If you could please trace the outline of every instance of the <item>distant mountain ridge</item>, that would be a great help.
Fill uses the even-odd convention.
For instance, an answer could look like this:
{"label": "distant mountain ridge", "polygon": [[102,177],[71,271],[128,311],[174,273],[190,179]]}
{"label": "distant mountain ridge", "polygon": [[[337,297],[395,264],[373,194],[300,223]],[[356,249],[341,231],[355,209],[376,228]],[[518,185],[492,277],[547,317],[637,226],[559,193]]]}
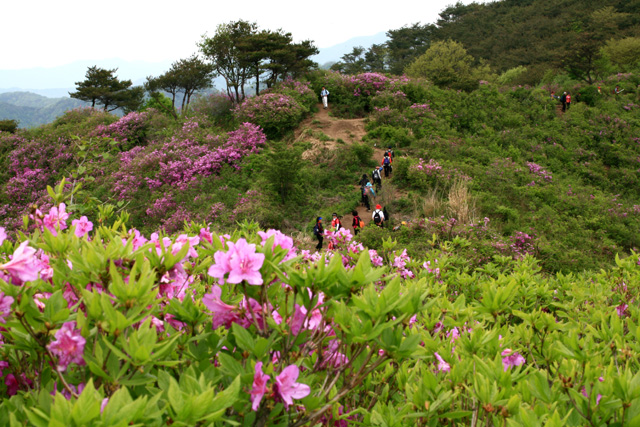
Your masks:
{"label": "distant mountain ridge", "polygon": [[51,122],[66,111],[76,108],[88,106],[85,102],[67,97],[55,98],[51,98],[28,92],[9,92],[0,94],[0,119],[13,119],[18,121],[20,127],[32,127]]}

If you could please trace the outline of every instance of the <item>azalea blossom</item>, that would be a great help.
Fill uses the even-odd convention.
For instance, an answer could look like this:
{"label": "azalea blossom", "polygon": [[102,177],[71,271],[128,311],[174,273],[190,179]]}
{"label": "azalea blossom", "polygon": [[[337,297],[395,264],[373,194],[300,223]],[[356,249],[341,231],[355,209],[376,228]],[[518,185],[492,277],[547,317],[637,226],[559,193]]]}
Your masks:
{"label": "azalea blossom", "polygon": [[229,265],[231,268],[227,282],[234,284],[238,284],[245,280],[251,285],[261,285],[263,281],[260,270],[264,262],[265,254],[255,252],[256,245],[252,244],[248,244],[245,239],[239,239],[234,246],[234,252],[229,261]]}
{"label": "azalea blossom", "polygon": [[29,241],[23,241],[15,251],[10,261],[4,264],[0,265],[0,272],[8,274],[12,279],[13,284],[20,285],[24,282],[32,281],[37,279],[40,269],[40,265],[39,261],[35,255],[36,250],[28,246]]}
{"label": "azalea blossom", "polygon": [[512,366],[519,366],[525,363],[526,361],[523,356],[518,353],[513,351],[510,349],[505,349],[501,354],[503,357],[502,362],[504,371],[506,371]]}
{"label": "azalea blossom", "polygon": [[616,307],[616,311],[619,317],[624,317],[628,308],[628,305],[624,303],[621,303],[620,305]]}
{"label": "azalea blossom", "polygon": [[0,292],[0,323],[6,323],[6,318],[11,312],[11,306],[14,302],[14,298],[10,296],[6,296],[3,292]]}
{"label": "azalea blossom", "polygon": [[67,228],[66,220],[68,219],[69,215],[66,211],[66,206],[63,202],[57,207],[52,207],[47,215],[44,216],[43,220],[43,224],[55,237],[58,230],[63,230]]}
{"label": "azalea blossom", "polygon": [[299,369],[297,365],[290,365],[283,370],[276,378],[276,391],[285,403],[286,408],[293,404],[293,399],[300,399],[310,395],[310,386],[296,382],[299,375]]}
{"label": "azalea blossom", "polygon": [[250,393],[251,394],[252,410],[257,411],[258,408],[263,397],[267,390],[267,381],[269,380],[269,376],[263,373],[262,369],[263,363],[259,361],[255,366],[255,370],[253,384],[252,389]]}
{"label": "azalea blossom", "polygon": [[434,356],[435,356],[438,362],[437,365],[437,372],[449,372],[450,370],[450,365],[436,352],[434,352]]}
{"label": "azalea blossom", "polygon": [[236,312],[237,308],[234,306],[226,304],[221,300],[221,287],[214,285],[210,293],[203,296],[202,301],[205,306],[213,313],[212,326],[214,330],[223,325],[227,328],[229,328],[233,322],[238,320],[238,316]]}
{"label": "azalea blossom", "polygon": [[93,229],[93,223],[88,220],[86,216],[82,216],[79,220],[75,219],[72,222],[72,226],[75,226],[75,230],[74,233],[78,238],[82,238],[84,236]]}
{"label": "azalea blossom", "polygon": [[7,235],[4,227],[0,227],[0,244],[1,246],[6,239],[7,237]]}
{"label": "azalea blossom", "polygon": [[80,334],[80,330],[76,329],[76,322],[67,322],[56,332],[54,341],[48,345],[48,349],[55,355],[58,356],[58,371],[65,371],[69,364],[74,363],[80,365],[84,365],[83,353],[86,341]]}

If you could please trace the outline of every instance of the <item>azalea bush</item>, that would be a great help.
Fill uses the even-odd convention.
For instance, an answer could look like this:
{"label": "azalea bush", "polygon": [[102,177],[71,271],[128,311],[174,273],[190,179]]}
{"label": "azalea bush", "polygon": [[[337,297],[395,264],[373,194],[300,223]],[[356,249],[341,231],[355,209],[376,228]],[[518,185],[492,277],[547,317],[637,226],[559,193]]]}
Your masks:
{"label": "azalea bush", "polygon": [[[454,251],[431,250],[423,258],[414,258],[389,238],[379,250],[368,250],[345,229],[326,233],[334,249],[321,254],[297,249],[292,239],[276,230],[260,231],[248,223],[230,235],[216,235],[205,226],[194,224],[176,235],[145,234],[126,227],[124,215],[111,227],[68,210],[64,202],[26,219],[36,230],[11,242],[0,229],[0,315],[2,342],[0,349],[0,421],[5,425],[196,425],[382,425],[598,425],[616,423],[634,425],[640,416],[640,378],[636,357],[640,268],[638,255],[616,260],[616,267],[599,273],[557,277],[541,274],[536,260],[523,252],[519,260],[498,257],[481,269],[470,271]],[[513,245],[526,250],[529,236],[522,234]],[[68,197],[61,187],[51,190],[57,201]]]}
{"label": "azalea bush", "polygon": [[234,113],[237,119],[242,122],[249,122],[261,127],[269,138],[273,139],[277,139],[296,127],[307,113],[308,109],[297,102],[293,97],[279,93],[268,93],[261,95],[245,99],[242,103],[235,108]]}

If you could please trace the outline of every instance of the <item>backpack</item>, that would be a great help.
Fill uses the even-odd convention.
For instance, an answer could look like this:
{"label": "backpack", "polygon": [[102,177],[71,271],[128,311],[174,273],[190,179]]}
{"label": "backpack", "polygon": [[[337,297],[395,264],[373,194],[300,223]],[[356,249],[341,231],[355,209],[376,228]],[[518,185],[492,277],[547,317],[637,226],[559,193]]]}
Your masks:
{"label": "backpack", "polygon": [[374,218],[373,216],[374,222],[374,223],[378,224],[381,223],[381,218],[379,209],[374,212]]}
{"label": "backpack", "polygon": [[374,179],[379,179],[380,177],[378,169],[376,169],[378,168],[374,169],[373,174],[372,174]]}
{"label": "backpack", "polygon": [[383,162],[384,165],[389,165],[390,163],[390,158],[387,156],[385,156]]}

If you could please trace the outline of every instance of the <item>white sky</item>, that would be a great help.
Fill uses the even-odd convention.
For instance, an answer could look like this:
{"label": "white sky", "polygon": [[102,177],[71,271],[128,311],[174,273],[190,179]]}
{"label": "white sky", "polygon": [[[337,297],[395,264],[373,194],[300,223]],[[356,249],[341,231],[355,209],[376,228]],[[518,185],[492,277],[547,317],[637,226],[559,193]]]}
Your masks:
{"label": "white sky", "polygon": [[311,39],[319,49],[329,47],[359,36],[369,36],[418,22],[423,24],[435,22],[439,12],[456,0],[327,0],[315,1],[293,0],[161,0],[153,1],[131,0],[9,0],[3,3],[0,19],[0,70],[58,66],[81,60],[120,58],[128,61],[139,60],[152,62],[173,61],[186,57],[197,51],[196,44],[203,34],[213,35],[218,24],[241,19],[257,23],[261,29],[275,30],[279,28],[291,33],[296,41]]}

